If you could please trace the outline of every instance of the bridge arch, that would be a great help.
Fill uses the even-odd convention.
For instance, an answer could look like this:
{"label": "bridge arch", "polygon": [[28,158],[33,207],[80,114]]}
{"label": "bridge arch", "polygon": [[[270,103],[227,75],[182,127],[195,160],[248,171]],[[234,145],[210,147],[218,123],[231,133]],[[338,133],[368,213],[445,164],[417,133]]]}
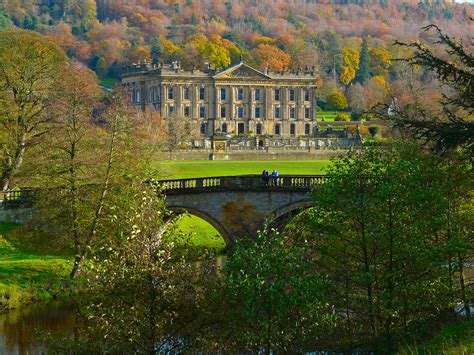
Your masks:
{"label": "bridge arch", "polygon": [[168,209],[178,214],[182,214],[187,213],[193,215],[202,219],[209,223],[213,227],[216,229],[224,240],[227,248],[232,245],[232,239],[229,232],[227,230],[220,222],[206,213],[192,208],[181,206],[167,206],[167,210]]}

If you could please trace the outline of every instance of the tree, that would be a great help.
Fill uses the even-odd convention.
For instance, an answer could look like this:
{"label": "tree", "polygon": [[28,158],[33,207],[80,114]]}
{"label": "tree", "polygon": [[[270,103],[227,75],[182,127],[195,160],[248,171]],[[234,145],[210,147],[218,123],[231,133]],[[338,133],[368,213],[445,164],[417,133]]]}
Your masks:
{"label": "tree", "polygon": [[140,180],[133,179],[130,185],[124,187],[105,217],[115,228],[103,244],[93,252],[90,262],[84,269],[84,286],[87,292],[78,305],[78,312],[82,321],[78,325],[79,331],[74,340],[53,341],[52,350],[59,353],[140,353],[153,354],[167,352],[185,352],[191,340],[200,327],[196,322],[201,319],[198,311],[204,308],[207,293],[214,278],[215,269],[202,262],[199,268],[189,259],[186,252],[187,244],[186,240],[176,232],[175,219],[166,210],[162,197],[158,197],[153,186]]}
{"label": "tree", "polygon": [[277,47],[273,45],[261,44],[251,52],[252,57],[254,58],[259,68],[262,69],[269,67],[273,70],[280,71],[287,69],[290,63],[291,57],[287,54]]}
{"label": "tree", "polygon": [[357,71],[359,68],[359,59],[360,61],[359,54],[354,49],[348,48],[344,48],[342,52],[343,60],[343,64],[342,71],[340,75],[341,82],[348,86],[353,80],[356,76]]}
{"label": "tree", "polygon": [[[449,306],[450,301],[448,265],[449,256],[454,249],[443,238],[449,229],[445,218],[456,209],[449,202],[454,194],[462,200],[468,199],[464,189],[472,185],[464,183],[458,191],[446,191],[447,174],[437,158],[420,152],[417,147],[400,147],[393,148],[375,148],[351,153],[336,160],[327,170],[330,180],[319,189],[314,191],[314,208],[295,222],[294,233],[304,240],[312,243],[319,256],[318,270],[327,274],[335,283],[334,299],[338,299],[337,309],[346,313],[347,319],[341,323],[342,330],[346,327],[348,336],[369,340],[376,351],[394,352],[396,348],[395,337],[410,333],[432,322],[431,318]],[[307,232],[300,233],[306,223]],[[457,177],[466,176],[465,172]]]}
{"label": "tree", "polygon": [[5,30],[11,27],[11,22],[8,17],[4,13],[0,11],[0,32],[1,30]]}
{"label": "tree", "polygon": [[66,58],[60,49],[50,41],[38,34],[22,30],[1,31],[0,40],[0,124],[2,128],[0,135],[1,162],[0,179],[0,192],[8,189],[15,174],[19,169],[28,150],[39,141],[46,132],[47,123],[50,119],[45,105],[58,81],[58,73],[66,63]]}
{"label": "tree", "polygon": [[[49,158],[43,168],[47,178],[49,189],[42,207],[49,202],[53,205],[46,208],[49,214],[55,216],[56,230],[51,229],[50,234],[59,233],[65,235],[69,243],[73,243],[76,259],[88,245],[87,240],[95,222],[91,212],[93,208],[88,184],[97,183],[97,164],[93,164],[93,159],[97,159],[96,150],[100,144],[92,119],[93,110],[97,105],[101,94],[95,75],[79,63],[73,63],[68,67],[64,68],[59,75],[61,79],[55,88],[54,95],[50,101],[50,111],[53,115],[48,142],[43,151]],[[57,213],[53,214],[52,206],[56,209]]]}
{"label": "tree", "polygon": [[[474,156],[474,120],[467,118],[474,113],[474,101],[473,88],[474,76],[473,72],[474,64],[474,56],[459,42],[445,34],[436,25],[425,26],[425,31],[435,30],[439,38],[439,44],[444,47],[449,57],[445,58],[440,57],[431,49],[419,43],[408,44],[399,42],[397,44],[414,50],[413,57],[405,59],[411,67],[421,66],[437,77],[446,88],[448,93],[442,95],[443,114],[435,117],[418,105],[402,105],[394,99],[391,105],[382,106],[378,112],[379,116],[390,119],[396,126],[411,133],[415,137],[430,145],[436,153],[446,153],[459,149],[464,150],[469,157]],[[387,118],[386,110],[390,110],[390,114]]]}
{"label": "tree", "polygon": [[102,77],[106,76],[108,67],[106,61],[103,57],[100,57],[97,62],[95,67],[96,73],[97,71],[98,76]]}
{"label": "tree", "polygon": [[187,145],[191,141],[193,134],[191,124],[187,119],[174,115],[167,119],[167,136],[165,144],[170,153],[170,159],[172,159],[172,153],[176,150],[182,147]]}
{"label": "tree", "polygon": [[369,41],[367,37],[364,37],[363,40],[360,52],[360,64],[359,66],[360,68],[356,76],[356,80],[360,83],[362,84],[370,78],[370,66],[369,45]]}
{"label": "tree", "polygon": [[338,110],[342,110],[348,107],[348,104],[347,99],[342,92],[335,90],[329,94],[326,98],[326,105],[328,109]]}
{"label": "tree", "polygon": [[371,75],[374,76],[386,76],[390,67],[392,63],[391,56],[387,50],[383,48],[371,48],[369,52],[370,61]]}
{"label": "tree", "polygon": [[295,351],[305,344],[315,346],[329,333],[334,320],[332,313],[331,301],[327,297],[327,292],[330,288],[329,281],[313,269],[314,256],[307,248],[290,244],[286,238],[275,230],[265,230],[253,238],[246,238],[238,241],[231,257],[227,260],[223,270],[224,278],[223,302],[227,323],[219,326],[216,343],[221,344],[223,351],[233,352],[237,351],[262,352],[266,354],[277,352],[287,353]]}

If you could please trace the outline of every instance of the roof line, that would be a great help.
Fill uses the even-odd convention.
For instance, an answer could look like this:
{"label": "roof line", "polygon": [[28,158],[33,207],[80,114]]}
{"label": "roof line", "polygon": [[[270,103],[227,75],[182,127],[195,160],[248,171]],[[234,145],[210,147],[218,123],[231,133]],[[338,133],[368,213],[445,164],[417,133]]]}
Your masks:
{"label": "roof line", "polygon": [[241,61],[241,62],[230,67],[212,76],[212,78],[216,78],[216,77],[226,73],[230,71],[238,68],[242,66],[245,66],[255,71],[261,75],[269,79],[273,79],[271,77],[264,73]]}

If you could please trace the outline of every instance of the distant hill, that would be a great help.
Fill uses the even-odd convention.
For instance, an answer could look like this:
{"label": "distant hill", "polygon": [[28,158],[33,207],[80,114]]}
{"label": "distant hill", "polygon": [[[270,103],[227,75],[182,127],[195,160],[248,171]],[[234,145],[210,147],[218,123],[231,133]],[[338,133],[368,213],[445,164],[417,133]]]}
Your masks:
{"label": "distant hill", "polygon": [[0,28],[15,26],[37,31],[51,38],[63,48],[69,56],[84,63],[96,71],[100,77],[117,77],[123,65],[144,60],[164,61],[179,60],[183,66],[202,65],[206,61],[217,67],[224,67],[244,56],[246,60],[257,67],[263,68],[268,66],[276,70],[298,66],[316,66],[321,69],[321,77],[334,75],[334,68],[338,79],[342,72],[344,47],[359,52],[363,39],[368,39],[371,47],[382,49],[395,56],[397,51],[392,45],[395,39],[428,41],[432,39],[430,34],[422,33],[421,27],[430,23],[436,23],[448,32],[460,37],[466,37],[474,32],[473,22],[468,19],[474,16],[474,7],[468,4],[455,4],[450,1],[352,0],[230,0],[226,1],[192,0],[33,0],[28,1],[4,0],[0,6]]}

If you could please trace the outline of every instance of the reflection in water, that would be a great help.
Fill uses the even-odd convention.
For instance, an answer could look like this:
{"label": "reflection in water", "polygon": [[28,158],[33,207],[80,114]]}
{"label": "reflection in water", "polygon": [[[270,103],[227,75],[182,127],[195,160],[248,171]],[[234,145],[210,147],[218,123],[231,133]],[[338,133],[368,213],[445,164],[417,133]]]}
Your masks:
{"label": "reflection in water", "polygon": [[71,303],[57,302],[52,302],[46,305],[38,305],[11,311],[5,314],[0,314],[0,354],[40,354],[47,351],[37,340],[35,330],[49,330],[53,332],[68,333],[72,333],[74,328],[74,317],[73,306]]}
{"label": "reflection in water", "polygon": [[[72,303],[60,302],[52,302],[44,305],[37,305],[10,311],[4,314],[0,314],[0,355],[13,354],[39,354],[46,353],[47,349],[37,341],[36,330],[49,331],[54,333],[71,334],[74,332],[75,319],[74,314],[74,306]],[[219,270],[224,264],[227,257],[224,256],[216,258],[215,265]],[[195,264],[201,266],[200,261]]]}

